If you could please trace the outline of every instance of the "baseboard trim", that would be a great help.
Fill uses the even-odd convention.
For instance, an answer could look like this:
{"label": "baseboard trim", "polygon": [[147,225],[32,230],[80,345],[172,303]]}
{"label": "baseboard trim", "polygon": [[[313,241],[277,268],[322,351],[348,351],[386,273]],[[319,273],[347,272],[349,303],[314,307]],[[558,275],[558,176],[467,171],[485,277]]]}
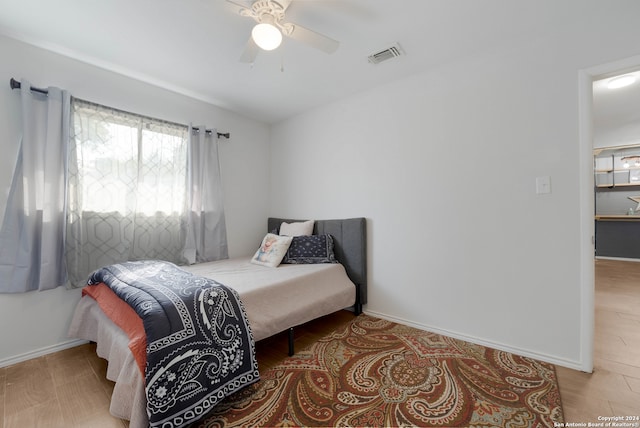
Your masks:
{"label": "baseboard trim", "polygon": [[552,364],[580,371],[582,371],[582,364],[577,361],[569,360],[541,353],[534,352],[510,346],[495,342],[484,340],[479,338],[458,333],[418,323],[375,311],[367,310],[363,310],[365,314],[384,319],[426,331],[450,337],[483,346],[542,361]]}
{"label": "baseboard trim", "polygon": [[45,347],[22,354],[16,356],[0,359],[0,368],[9,366],[45,355],[82,345],[83,344],[88,343],[88,341],[79,339],[76,339]]}

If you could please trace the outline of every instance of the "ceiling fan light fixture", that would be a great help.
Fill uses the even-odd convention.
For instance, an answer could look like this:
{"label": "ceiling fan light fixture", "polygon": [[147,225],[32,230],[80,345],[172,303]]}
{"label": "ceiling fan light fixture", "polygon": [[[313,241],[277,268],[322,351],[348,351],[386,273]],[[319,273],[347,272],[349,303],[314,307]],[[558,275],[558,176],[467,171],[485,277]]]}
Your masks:
{"label": "ceiling fan light fixture", "polygon": [[610,79],[607,83],[607,87],[610,89],[615,89],[624,87],[632,84],[636,82],[636,77],[632,74],[625,75]]}
{"label": "ceiling fan light fixture", "polygon": [[277,27],[269,23],[260,23],[255,26],[252,31],[252,37],[255,43],[262,49],[268,51],[273,50],[280,46],[282,39],[282,34]]}

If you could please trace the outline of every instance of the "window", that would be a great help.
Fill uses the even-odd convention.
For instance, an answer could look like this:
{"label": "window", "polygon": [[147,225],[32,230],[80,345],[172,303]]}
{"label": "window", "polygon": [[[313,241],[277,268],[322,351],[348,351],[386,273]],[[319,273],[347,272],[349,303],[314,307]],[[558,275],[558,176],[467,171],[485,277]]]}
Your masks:
{"label": "window", "polygon": [[72,107],[73,131],[70,143],[66,250],[69,276],[72,283],[82,284],[90,272],[102,266],[127,260],[160,259],[178,263],[184,262],[186,210],[188,127],[117,110],[80,100],[74,98]]}
{"label": "window", "polygon": [[185,208],[186,165],[188,128],[182,125],[172,124],[111,109],[79,100],[73,100],[74,128],[71,151],[75,153],[75,165],[71,165],[71,171],[75,170],[80,187],[81,197],[74,203],[82,203],[82,211],[105,212],[118,212],[123,215],[133,211],[149,215],[157,213],[172,214],[182,213]]}

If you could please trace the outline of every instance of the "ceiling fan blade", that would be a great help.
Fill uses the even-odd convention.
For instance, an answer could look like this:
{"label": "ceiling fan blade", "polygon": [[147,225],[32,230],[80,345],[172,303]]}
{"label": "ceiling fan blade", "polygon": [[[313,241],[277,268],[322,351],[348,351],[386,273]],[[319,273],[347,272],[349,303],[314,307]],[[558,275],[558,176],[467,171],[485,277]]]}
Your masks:
{"label": "ceiling fan blade", "polygon": [[308,29],[297,24],[287,23],[286,26],[293,28],[285,33],[289,37],[306,44],[330,54],[336,51],[339,46],[339,42],[316,32]]}
{"label": "ceiling fan blade", "polygon": [[290,5],[292,0],[271,0],[274,2],[280,5],[281,6],[283,11],[286,11],[289,6]]}
{"label": "ceiling fan blade", "polygon": [[240,15],[243,15],[243,11],[248,10],[250,10],[250,6],[231,0],[227,0],[227,5],[229,10],[230,9],[234,12]]}
{"label": "ceiling fan blade", "polygon": [[240,62],[247,63],[254,63],[260,49],[252,39],[254,38],[250,37],[240,58]]}

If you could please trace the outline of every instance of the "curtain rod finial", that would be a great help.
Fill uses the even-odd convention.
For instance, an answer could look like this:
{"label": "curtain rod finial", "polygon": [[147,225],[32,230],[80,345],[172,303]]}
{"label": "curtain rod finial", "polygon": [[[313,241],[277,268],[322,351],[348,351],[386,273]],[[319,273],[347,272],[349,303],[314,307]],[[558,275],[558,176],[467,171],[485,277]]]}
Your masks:
{"label": "curtain rod finial", "polygon": [[10,81],[10,85],[11,89],[20,89],[21,87],[21,83],[15,79],[13,78],[11,78]]}

